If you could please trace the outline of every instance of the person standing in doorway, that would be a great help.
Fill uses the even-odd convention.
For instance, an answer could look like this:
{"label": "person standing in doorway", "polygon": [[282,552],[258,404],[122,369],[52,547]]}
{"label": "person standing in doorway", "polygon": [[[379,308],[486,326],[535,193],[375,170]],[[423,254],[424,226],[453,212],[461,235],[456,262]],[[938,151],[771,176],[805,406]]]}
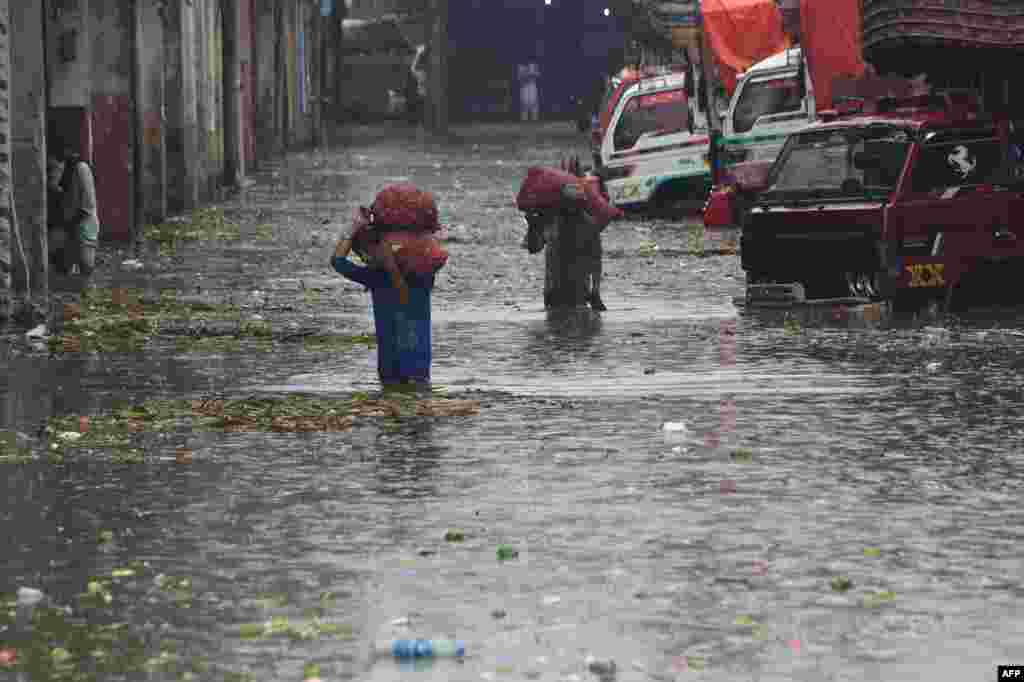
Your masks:
{"label": "person standing in doorway", "polygon": [[539,121],[539,92],[538,83],[540,76],[540,68],[534,59],[530,63],[518,65],[518,77],[520,85],[520,97],[521,117],[523,121]]}
{"label": "person standing in doorway", "polygon": [[49,236],[51,262],[61,274],[78,274],[88,278],[93,272],[100,228],[99,224],[94,175],[88,163],[72,150],[65,149],[60,152],[51,154],[48,159],[48,188],[54,198],[50,204],[56,213],[50,219],[51,230]]}

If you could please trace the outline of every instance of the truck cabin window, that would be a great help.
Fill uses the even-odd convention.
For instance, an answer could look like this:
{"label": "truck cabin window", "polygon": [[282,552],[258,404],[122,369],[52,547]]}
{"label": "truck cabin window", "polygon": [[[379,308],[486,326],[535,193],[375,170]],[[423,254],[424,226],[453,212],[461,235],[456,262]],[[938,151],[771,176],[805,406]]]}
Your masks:
{"label": "truck cabin window", "polygon": [[882,125],[868,128],[832,129],[811,131],[791,135],[769,177],[770,193],[801,193],[828,194],[837,196],[862,195],[869,190],[892,191],[898,182],[906,160],[910,142],[908,132]]}
{"label": "truck cabin window", "polygon": [[655,93],[633,96],[624,106],[623,111],[616,125],[613,137],[615,151],[632,148],[641,137],[646,134],[661,135],[685,131],[692,132],[692,125],[687,97],[683,88]]}
{"label": "truck cabin window", "polygon": [[925,145],[921,148],[914,170],[912,188],[913,192],[926,193],[940,191],[954,187],[975,185],[998,181],[1006,168],[1003,148],[998,139],[989,139],[979,140],[966,139]]}
{"label": "truck cabin window", "polygon": [[796,77],[756,81],[748,81],[744,86],[734,111],[733,124],[734,133],[742,133],[750,131],[760,116],[797,112],[801,109],[802,99],[798,81]]}

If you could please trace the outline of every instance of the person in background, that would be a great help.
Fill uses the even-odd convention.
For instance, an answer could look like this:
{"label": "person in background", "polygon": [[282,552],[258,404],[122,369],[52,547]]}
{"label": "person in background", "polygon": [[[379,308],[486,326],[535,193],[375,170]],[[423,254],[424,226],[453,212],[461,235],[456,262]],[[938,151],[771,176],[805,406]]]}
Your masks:
{"label": "person in background", "polygon": [[426,111],[430,62],[430,50],[428,45],[421,45],[417,47],[406,78],[405,91],[407,106],[408,121],[411,125],[422,124],[426,122]]}
{"label": "person in background", "polygon": [[66,149],[49,156],[47,165],[49,191],[53,199],[50,205],[55,214],[50,217],[50,251],[51,263],[63,274],[72,274],[76,271],[84,277],[90,276],[95,268],[95,258],[100,228],[98,217],[94,175],[89,165],[74,151]]}
{"label": "person in background", "polygon": [[355,242],[366,241],[366,233],[374,223],[387,225],[393,230],[408,229],[422,234],[438,230],[437,211],[432,195],[408,184],[386,187],[374,202],[372,209],[374,220],[370,222],[357,216],[350,227],[343,229],[331,259],[332,268],[345,277],[369,289],[372,299],[378,355],[378,373],[381,384],[387,386],[407,384],[424,385],[430,383],[432,358],[431,323],[431,296],[437,271],[444,264],[447,254],[437,246],[422,262],[428,265],[418,267],[407,265],[401,252],[396,252],[396,260],[404,281],[396,284],[384,263],[372,257],[370,267],[360,266],[348,259]]}
{"label": "person in background", "polygon": [[529,64],[522,64],[518,66],[518,77],[520,85],[520,95],[521,117],[523,121],[539,121],[539,97],[538,82],[540,75],[539,67],[533,60]]}

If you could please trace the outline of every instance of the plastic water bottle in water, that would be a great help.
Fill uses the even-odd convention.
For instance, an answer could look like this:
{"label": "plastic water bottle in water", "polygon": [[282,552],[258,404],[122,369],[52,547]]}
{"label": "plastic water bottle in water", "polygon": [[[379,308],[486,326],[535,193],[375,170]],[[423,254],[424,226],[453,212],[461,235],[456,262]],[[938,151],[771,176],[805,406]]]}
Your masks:
{"label": "plastic water bottle in water", "polygon": [[378,657],[391,656],[398,659],[423,658],[428,657],[438,658],[445,657],[463,657],[465,653],[465,645],[461,640],[439,639],[430,640],[424,639],[396,639],[394,640],[376,642],[375,652]]}

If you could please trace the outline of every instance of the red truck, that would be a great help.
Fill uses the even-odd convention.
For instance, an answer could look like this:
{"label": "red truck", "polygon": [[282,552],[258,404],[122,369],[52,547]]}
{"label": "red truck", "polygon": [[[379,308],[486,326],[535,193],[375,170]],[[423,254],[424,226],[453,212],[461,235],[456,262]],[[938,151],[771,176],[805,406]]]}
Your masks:
{"label": "red truck", "polygon": [[1004,273],[1024,272],[1024,179],[1014,161],[1005,126],[981,113],[977,99],[970,92],[950,92],[863,101],[845,112],[821,112],[819,121],[791,135],[761,184],[737,210],[741,231],[741,262],[747,276],[747,300],[770,299],[781,291],[791,299],[845,297],[897,300],[944,296],[948,304],[954,290],[969,276],[984,271],[986,265],[1009,264]]}

